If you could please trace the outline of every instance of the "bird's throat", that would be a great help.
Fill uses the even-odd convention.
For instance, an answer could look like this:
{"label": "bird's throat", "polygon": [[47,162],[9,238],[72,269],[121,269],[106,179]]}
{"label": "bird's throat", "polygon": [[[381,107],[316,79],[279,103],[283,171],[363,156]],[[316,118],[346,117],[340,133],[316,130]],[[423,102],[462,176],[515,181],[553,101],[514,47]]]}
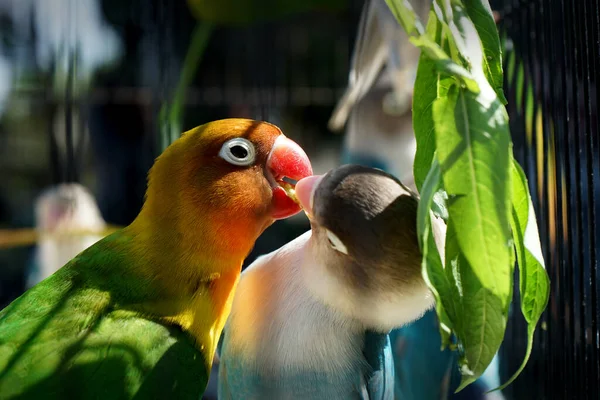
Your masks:
{"label": "bird's throat", "polygon": [[232,271],[215,277],[193,296],[188,304],[180,304],[179,311],[175,315],[163,318],[166,322],[178,325],[195,339],[197,347],[203,355],[208,369],[210,369],[219,339],[226,321],[230,313],[233,299],[240,275],[239,271]]}
{"label": "bird's throat", "polygon": [[230,312],[233,298],[239,279],[244,255],[227,254],[225,258],[224,252],[209,248],[199,251],[180,241],[172,241],[164,237],[158,237],[155,230],[140,225],[139,221],[126,228],[133,238],[134,253],[143,254],[143,261],[137,263],[136,270],[145,277],[152,277],[154,295],[149,303],[143,305],[144,312],[156,313],[156,317],[168,323],[177,325],[194,337],[197,346],[202,353],[209,369],[225,322]]}

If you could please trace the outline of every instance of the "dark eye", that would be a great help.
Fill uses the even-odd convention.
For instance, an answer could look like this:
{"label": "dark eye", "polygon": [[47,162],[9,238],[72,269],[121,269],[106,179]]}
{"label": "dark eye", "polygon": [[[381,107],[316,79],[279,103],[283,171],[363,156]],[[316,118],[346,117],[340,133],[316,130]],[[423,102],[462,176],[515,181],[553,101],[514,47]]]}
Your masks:
{"label": "dark eye", "polygon": [[253,143],[243,138],[234,138],[224,143],[219,153],[219,156],[231,164],[239,166],[248,166],[254,163],[255,159],[255,149]]}
{"label": "dark eye", "polygon": [[233,156],[240,159],[243,159],[247,157],[248,153],[247,149],[239,145],[235,145],[230,148],[230,151]]}

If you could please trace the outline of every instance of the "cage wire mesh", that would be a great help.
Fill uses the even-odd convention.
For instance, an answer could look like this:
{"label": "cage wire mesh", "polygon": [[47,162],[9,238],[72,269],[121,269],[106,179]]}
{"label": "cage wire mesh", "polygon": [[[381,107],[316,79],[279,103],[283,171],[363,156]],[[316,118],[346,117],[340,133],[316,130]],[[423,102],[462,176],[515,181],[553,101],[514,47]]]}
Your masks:
{"label": "cage wire mesh", "polygon": [[[505,392],[509,398],[562,399],[598,399],[600,395],[600,369],[598,243],[600,224],[597,200],[600,193],[600,161],[597,110],[598,100],[597,93],[600,56],[599,30],[599,6],[597,0],[507,0],[491,2],[501,15],[500,29],[505,41],[505,84],[515,155],[526,172],[536,212],[547,270],[551,279],[550,302],[539,326],[530,362],[523,373]],[[518,311],[517,302],[513,307],[502,352],[503,372],[506,377],[516,370],[525,351],[525,322]]]}

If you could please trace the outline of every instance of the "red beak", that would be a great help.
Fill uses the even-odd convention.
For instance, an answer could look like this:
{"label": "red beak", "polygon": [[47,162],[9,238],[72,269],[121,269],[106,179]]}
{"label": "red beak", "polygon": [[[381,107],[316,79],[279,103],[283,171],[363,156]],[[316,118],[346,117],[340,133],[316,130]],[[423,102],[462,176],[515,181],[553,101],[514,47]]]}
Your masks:
{"label": "red beak", "polygon": [[289,197],[280,185],[284,183],[284,178],[288,178],[287,181],[297,181],[305,177],[312,175],[312,167],[307,155],[299,145],[282,134],[276,139],[266,163],[267,169],[275,182],[272,182],[273,197],[272,200],[272,217],[276,219],[284,219],[296,214],[301,210],[300,206]]}

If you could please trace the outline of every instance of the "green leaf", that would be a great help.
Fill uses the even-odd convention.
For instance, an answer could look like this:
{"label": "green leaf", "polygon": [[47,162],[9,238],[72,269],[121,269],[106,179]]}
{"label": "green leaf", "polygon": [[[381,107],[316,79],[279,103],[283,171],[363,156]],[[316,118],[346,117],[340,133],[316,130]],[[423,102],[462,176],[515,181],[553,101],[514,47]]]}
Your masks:
{"label": "green leaf", "polygon": [[[413,171],[416,186],[419,191],[431,165],[435,148],[434,123],[433,125],[432,104],[437,98],[444,95],[449,87],[455,83],[457,77],[474,93],[479,92],[479,87],[469,72],[449,58],[443,48],[448,45],[449,38],[445,35],[443,24],[438,17],[438,13],[430,10],[426,32],[419,37],[410,40],[422,49],[422,53],[420,57],[414,89],[414,93],[419,93],[418,97],[413,95],[413,124],[417,145]],[[394,0],[387,0],[389,5]]]}
{"label": "green leaf", "polygon": [[[449,75],[443,75],[438,71],[436,62],[431,59],[427,54],[422,53],[419,60],[414,89],[414,93],[418,93],[418,96],[413,96],[413,124],[417,145],[413,171],[416,185],[419,192],[431,166],[436,145],[435,140],[432,106],[437,97],[445,95],[448,88],[457,81]],[[426,34],[437,43],[444,43],[442,25],[433,11],[430,11]]]}
{"label": "green leaf", "polygon": [[[417,227],[419,242],[423,255],[422,264],[422,271],[424,279],[427,283],[433,294],[436,301],[436,311],[440,324],[440,332],[442,340],[441,347],[442,350],[451,345],[452,324],[448,315],[446,308],[450,309],[452,314],[456,314],[455,307],[451,293],[450,284],[444,272],[443,264],[436,241],[433,230],[430,210],[434,204],[434,198],[441,183],[441,172],[437,159],[434,159],[433,164],[423,186],[417,213]],[[441,238],[441,233],[437,232],[439,241]],[[442,223],[438,219],[436,223]],[[442,242],[439,246],[443,246]]]}
{"label": "green leaf", "polygon": [[437,155],[441,168],[444,187],[449,196],[448,207],[449,216],[445,252],[445,272],[452,286],[451,294],[455,303],[460,305],[453,310],[445,308],[464,352],[461,360],[461,370],[463,377],[459,390],[477,379],[485,370],[493,358],[502,341],[505,329],[512,282],[510,259],[510,203],[511,195],[510,174],[511,144],[506,111],[492,90],[493,99],[486,91],[477,95],[455,85],[449,89],[447,96],[437,99],[433,106]]}
{"label": "green leaf", "polygon": [[423,34],[425,30],[417,15],[408,0],[385,0],[390,10],[397,20],[402,26],[409,36],[419,36]]}
{"label": "green leaf", "polygon": [[432,4],[432,10],[442,25],[444,41],[444,50],[450,55],[451,59],[464,66],[464,61],[461,57],[459,52],[452,32],[447,22],[450,20],[446,17],[453,14],[452,13],[446,0],[435,0]]}
{"label": "green leaf", "polygon": [[441,172],[438,161],[434,158],[432,165],[421,190],[417,213],[417,230],[420,249],[423,249],[424,243],[423,239],[427,224],[429,224],[429,218],[430,211],[433,205],[433,200],[435,195],[441,184]]}
{"label": "green leaf", "polygon": [[452,60],[437,43],[433,42],[430,38],[425,35],[417,38],[410,38],[410,40],[415,46],[419,47],[426,56],[435,63],[436,69],[440,72],[458,79],[472,92],[477,93],[480,91],[479,86],[470,72],[463,67]]}
{"label": "green leaf", "polygon": [[427,215],[427,223],[423,233],[425,241],[423,249],[422,273],[424,279],[433,294],[436,301],[436,312],[440,325],[439,329],[441,338],[441,344],[440,351],[448,347],[454,348],[451,339],[453,332],[452,322],[446,310],[447,307],[453,315],[456,313],[456,305],[451,294],[451,284],[444,271],[443,263],[439,253],[435,237],[432,231],[431,217]]}
{"label": "green leaf", "polygon": [[504,104],[508,104],[504,95],[503,88],[502,49],[497,27],[488,0],[463,0],[466,10],[476,29],[480,39],[484,54],[483,60],[484,72],[487,79],[495,91],[500,100]]}
{"label": "green leaf", "polygon": [[[484,55],[484,50],[474,23],[470,19],[465,8],[458,2],[454,2],[452,7],[448,6],[446,10],[446,14],[449,19],[447,23],[453,39],[453,43],[459,51],[460,57],[464,61],[466,69],[469,71],[471,77],[475,80],[482,91],[494,91],[487,78],[487,74],[485,70],[487,59]],[[493,95],[488,94],[488,97],[493,98],[497,97],[495,91]],[[497,33],[494,26],[494,32]]]}
{"label": "green leaf", "polygon": [[[503,340],[510,303],[512,299],[515,253],[520,265],[528,261],[529,270],[521,270],[522,310],[528,323],[528,350],[523,364],[511,381],[521,372],[530,354],[534,328],[547,303],[548,281],[543,267],[535,219],[527,223],[527,232],[532,225],[535,241],[530,252],[519,251],[518,240],[525,241],[516,234],[513,242],[510,226],[520,219],[511,214],[511,198],[514,204],[524,200],[530,205],[525,178],[511,173],[512,149],[503,90],[502,51],[497,29],[487,0],[434,0],[425,33],[415,28],[412,14],[404,12],[401,7],[408,8],[405,0],[386,0],[390,6],[396,5],[395,15],[412,36],[410,40],[422,50],[414,89],[413,124],[417,141],[417,151],[414,164],[415,182],[421,194],[417,224],[420,246],[423,253],[423,276],[434,294],[444,346],[448,344],[452,332],[456,335],[461,356],[460,363],[463,378],[457,392],[479,378],[489,365]],[[524,68],[513,56],[510,69],[511,79],[514,73],[519,110],[524,91]],[[445,247],[436,243],[435,226],[431,216],[436,213],[448,222]],[[525,115],[529,117],[531,95],[527,87]],[[521,261],[528,253],[534,260]]]}
{"label": "green leaf", "polygon": [[512,182],[513,186],[512,207],[512,217],[511,224],[519,268],[521,304],[521,311],[528,324],[527,333],[527,347],[523,362],[514,375],[497,390],[503,389],[517,378],[526,365],[532,350],[535,327],[547,305],[549,298],[550,281],[545,269],[535,214],[528,188],[526,176],[517,162],[513,159],[512,168]]}
{"label": "green leaf", "polygon": [[[442,78],[436,69],[435,62],[430,59],[427,55],[421,54],[418,65],[417,73],[414,88],[414,93],[419,95],[413,96],[413,124],[416,141],[416,151],[413,169],[416,187],[421,191],[423,183],[431,166],[435,150],[435,136],[432,110],[432,105],[437,97],[438,89],[438,83]],[[442,28],[434,13],[430,11],[429,21],[427,27],[427,33],[437,42],[441,41]]]}

